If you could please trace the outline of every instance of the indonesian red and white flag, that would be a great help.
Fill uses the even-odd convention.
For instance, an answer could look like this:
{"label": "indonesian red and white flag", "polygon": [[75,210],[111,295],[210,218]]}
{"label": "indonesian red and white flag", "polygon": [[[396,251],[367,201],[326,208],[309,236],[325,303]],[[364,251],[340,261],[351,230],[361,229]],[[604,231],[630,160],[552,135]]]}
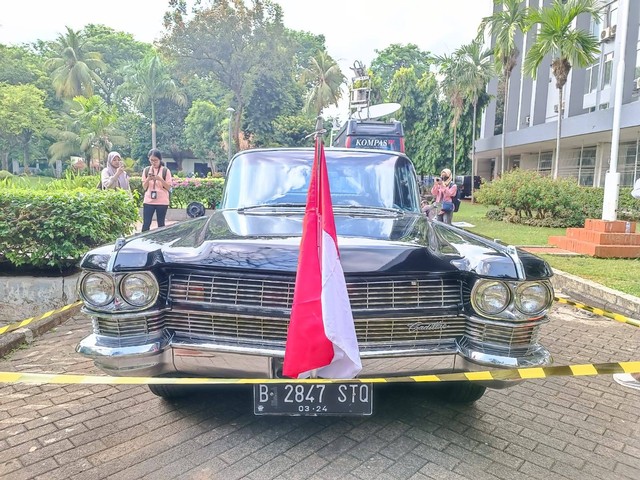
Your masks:
{"label": "indonesian red and white flag", "polygon": [[313,169],[308,192],[299,257],[293,302],[285,350],[283,370],[284,375],[293,378],[308,378],[315,369],[315,376],[326,378],[353,378],[362,370],[354,323],[343,271],[340,260],[323,144],[320,139],[316,139]]}

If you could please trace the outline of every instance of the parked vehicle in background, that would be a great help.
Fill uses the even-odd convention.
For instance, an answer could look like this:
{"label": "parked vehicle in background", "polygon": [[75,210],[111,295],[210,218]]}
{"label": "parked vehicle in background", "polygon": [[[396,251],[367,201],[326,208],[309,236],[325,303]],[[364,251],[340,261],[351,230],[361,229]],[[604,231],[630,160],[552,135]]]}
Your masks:
{"label": "parked vehicle in background", "polygon": [[[450,373],[550,365],[552,356],[537,340],[553,299],[552,270],[544,260],[514,247],[507,247],[449,225],[427,219],[420,208],[417,176],[409,158],[400,152],[333,148],[325,151],[341,262],[347,286],[363,368],[359,377],[366,382],[348,408],[340,403],[342,382],[314,394],[309,384],[289,384],[293,397],[269,383],[255,385],[254,413],[364,414],[371,411],[371,384],[365,378]],[[281,378],[287,330],[292,306],[302,225],[314,154],[313,149],[267,149],[241,151],[229,166],[222,203],[211,216],[201,217],[141,234],[89,251],[82,260],[79,293],[84,302],[83,312],[92,318],[93,331],[76,347],[78,352],[92,359],[107,374],[122,376],[195,376],[268,379]],[[443,384],[442,394],[452,402],[474,402],[484,394],[486,387],[500,388],[514,384],[514,380],[455,381]],[[182,393],[177,385],[153,384],[149,388],[158,396],[169,397]]]}
{"label": "parked vehicle in background", "polygon": [[352,118],[344,123],[334,139],[333,146],[338,147],[350,148],[371,149],[390,150],[400,152],[405,152],[403,127],[401,122],[394,120],[388,122],[375,120],[360,120]]}
{"label": "parked vehicle in background", "polygon": [[[466,175],[464,176],[456,176],[456,180],[455,182],[458,186],[458,188],[462,188],[461,198],[471,198],[471,175]],[[481,185],[481,176],[474,176],[474,190],[478,190]]]}

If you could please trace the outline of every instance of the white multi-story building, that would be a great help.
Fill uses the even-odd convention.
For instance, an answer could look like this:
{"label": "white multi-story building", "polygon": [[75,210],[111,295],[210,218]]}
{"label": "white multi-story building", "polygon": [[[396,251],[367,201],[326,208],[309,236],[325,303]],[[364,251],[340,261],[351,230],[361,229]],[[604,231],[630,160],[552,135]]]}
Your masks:
{"label": "white multi-story building", "polygon": [[[559,168],[559,176],[576,178],[581,185],[602,187],[610,164],[616,78],[620,58],[624,57],[625,66],[620,121],[620,137],[617,170],[620,174],[620,185],[631,186],[640,173],[640,0],[626,0],[619,5],[628,11],[619,12],[618,1],[603,1],[603,17],[598,23],[586,16],[577,18],[578,27],[592,32],[600,41],[600,54],[595,63],[587,68],[572,68],[563,92],[563,113]],[[554,76],[550,68],[551,58],[540,65],[536,80],[523,74],[521,69],[524,56],[535,39],[533,29],[525,35],[520,34],[517,40],[521,54],[511,76],[505,142],[505,172],[514,168],[531,169],[551,174],[552,162],[555,154],[558,104],[558,93]],[[494,98],[484,112],[480,137],[476,144],[477,174],[490,180],[500,173],[502,125],[496,125],[496,101],[499,80],[495,79],[488,85],[488,91]],[[620,51],[619,21],[628,21],[625,51]],[[535,7],[551,4],[551,0],[525,0],[525,5]]]}

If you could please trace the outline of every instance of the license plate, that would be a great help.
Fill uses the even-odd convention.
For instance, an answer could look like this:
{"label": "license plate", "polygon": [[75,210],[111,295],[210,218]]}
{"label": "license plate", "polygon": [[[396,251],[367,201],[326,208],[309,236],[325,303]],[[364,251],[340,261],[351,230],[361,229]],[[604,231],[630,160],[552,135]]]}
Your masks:
{"label": "license plate", "polygon": [[322,384],[282,383],[254,385],[254,415],[300,415],[309,416],[332,415],[371,415],[373,407],[373,385],[365,383],[332,383]]}

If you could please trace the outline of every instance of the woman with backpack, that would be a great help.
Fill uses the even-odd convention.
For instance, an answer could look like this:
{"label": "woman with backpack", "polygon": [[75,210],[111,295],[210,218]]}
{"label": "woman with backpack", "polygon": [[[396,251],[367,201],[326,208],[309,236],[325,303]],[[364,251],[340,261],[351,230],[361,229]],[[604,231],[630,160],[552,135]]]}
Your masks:
{"label": "woman with backpack", "polygon": [[169,196],[172,179],[171,173],[167,167],[162,164],[162,153],[157,149],[151,149],[148,154],[150,165],[143,170],[142,179],[142,185],[145,192],[143,203],[143,221],[142,232],[148,231],[155,212],[158,227],[164,227],[166,215],[170,202]]}
{"label": "woman with backpack", "polygon": [[438,210],[438,220],[451,225],[455,206],[454,206],[453,200],[457,194],[457,186],[453,180],[451,170],[444,168],[441,173],[441,176],[436,178],[433,186],[431,192],[434,197]]}

